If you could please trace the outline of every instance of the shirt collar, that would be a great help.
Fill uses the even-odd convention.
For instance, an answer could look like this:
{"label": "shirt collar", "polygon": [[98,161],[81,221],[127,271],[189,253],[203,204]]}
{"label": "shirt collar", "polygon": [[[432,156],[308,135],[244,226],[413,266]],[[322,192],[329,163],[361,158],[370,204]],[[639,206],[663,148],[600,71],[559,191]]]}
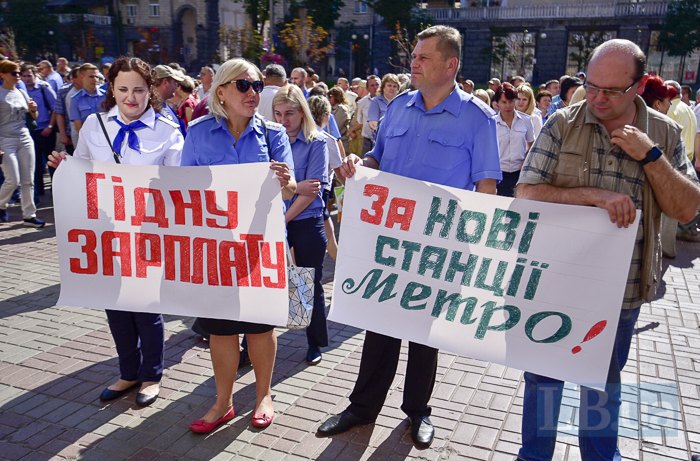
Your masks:
{"label": "shirt collar", "polygon": [[[455,83],[453,90],[445,99],[429,111],[431,113],[438,113],[446,111],[455,116],[459,116],[462,100],[462,98],[457,90],[457,84]],[[405,106],[414,106],[426,112],[422,96],[420,91],[415,91]]]}
{"label": "shirt collar", "polygon": [[[253,116],[246,127],[241,134],[241,138],[243,136],[250,130],[254,131],[258,134],[263,134],[264,130],[262,125],[265,121],[256,116]],[[213,131],[219,129],[225,130],[225,131],[230,133],[228,128],[227,119],[219,116],[215,117],[216,123],[212,124],[210,131]]]}
{"label": "shirt collar", "polygon": [[[636,114],[634,126],[640,129],[641,131],[646,133],[648,128],[648,112],[646,104],[641,96],[637,95],[634,100],[634,103],[636,107]],[[600,122],[590,110],[586,108],[584,123],[600,124]],[[584,104],[588,104],[585,101]]]}
{"label": "shirt collar", "polygon": [[[142,121],[149,129],[154,129],[155,124],[156,120],[156,116],[155,112],[152,107],[149,106],[147,109],[138,120]],[[121,123],[128,124],[122,117],[118,110],[118,106],[115,105],[107,114],[107,118],[114,118],[118,119]]]}
{"label": "shirt collar", "polygon": [[[304,143],[304,144],[308,144],[309,142],[305,136],[304,133],[303,129],[300,129],[300,130],[296,137],[294,142],[300,141]],[[295,143],[290,143],[293,144]]]}
{"label": "shirt collar", "polygon": [[80,91],[80,93],[90,97],[99,97],[103,95],[104,95],[105,91],[98,86],[96,89],[95,93],[93,94],[88,93],[86,89],[82,88]]}

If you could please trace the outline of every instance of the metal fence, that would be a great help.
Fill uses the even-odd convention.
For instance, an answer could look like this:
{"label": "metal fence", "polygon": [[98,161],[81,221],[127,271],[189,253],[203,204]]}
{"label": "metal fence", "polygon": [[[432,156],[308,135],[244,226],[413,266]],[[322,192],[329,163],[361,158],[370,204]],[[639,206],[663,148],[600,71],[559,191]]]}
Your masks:
{"label": "metal fence", "polygon": [[588,18],[644,17],[653,16],[665,16],[669,2],[665,1],[656,2],[603,4],[551,5],[508,7],[478,7],[456,8],[429,8],[425,10],[431,17],[440,22],[516,20],[521,19],[555,19]]}

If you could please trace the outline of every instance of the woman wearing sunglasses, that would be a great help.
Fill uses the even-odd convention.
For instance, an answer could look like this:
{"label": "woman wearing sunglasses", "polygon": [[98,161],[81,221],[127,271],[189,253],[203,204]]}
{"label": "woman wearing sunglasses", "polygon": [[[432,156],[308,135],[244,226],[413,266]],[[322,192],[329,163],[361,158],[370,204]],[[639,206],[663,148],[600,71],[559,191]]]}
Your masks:
{"label": "woman wearing sunglasses", "polygon": [[[260,162],[271,162],[270,168],[275,172],[281,186],[283,199],[291,199],[296,189],[293,173],[293,160],[289,140],[285,131],[280,125],[265,121],[255,114],[264,85],[261,72],[255,65],[243,59],[233,59],[224,63],[216,73],[209,92],[209,114],[191,122],[182,155],[182,166],[211,165],[223,165]],[[197,433],[209,433],[221,424],[233,419],[235,415],[232,399],[233,386],[240,358],[239,333],[247,336],[249,356],[254,365],[257,396],[251,422],[254,427],[268,427],[274,416],[271,394],[271,382],[277,344],[273,326],[246,322],[204,318],[198,318],[198,325],[210,335],[210,350],[216,385],[216,402],[204,416],[191,424],[190,429]]]}
{"label": "woman wearing sunglasses", "polygon": [[21,205],[24,224],[33,227],[44,227],[44,222],[36,218],[36,207],[33,200],[33,192],[35,161],[34,144],[27,126],[27,113],[35,120],[37,116],[37,106],[24,91],[16,88],[20,80],[20,66],[12,60],[0,61],[0,79],[3,83],[0,87],[0,157],[2,164],[2,171],[5,178],[0,189],[0,222],[8,222],[7,205],[18,185],[21,185]]}

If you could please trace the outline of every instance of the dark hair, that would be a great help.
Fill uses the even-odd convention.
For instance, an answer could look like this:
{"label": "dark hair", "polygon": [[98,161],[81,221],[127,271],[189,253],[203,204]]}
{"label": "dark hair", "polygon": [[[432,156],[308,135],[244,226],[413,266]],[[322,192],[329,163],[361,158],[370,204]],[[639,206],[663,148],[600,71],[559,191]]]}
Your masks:
{"label": "dark hair", "polygon": [[25,73],[23,72],[29,71],[34,75],[36,75],[36,68],[34,65],[27,63],[25,63],[20,66],[20,73]]}
{"label": "dark hair", "polygon": [[315,85],[314,87],[309,90],[309,97],[314,96],[318,96],[327,97],[328,93],[324,87],[320,85]]}
{"label": "dark hair", "polygon": [[328,91],[328,94],[329,100],[332,95],[334,99],[337,105],[338,104],[347,104],[347,102],[344,91],[340,87],[336,86],[335,86]]}
{"label": "dark hair", "polygon": [[507,100],[513,100],[517,99],[517,92],[514,86],[508,82],[504,82],[503,84],[499,86],[494,95],[493,101],[496,102],[500,101],[501,96],[504,94]]}
{"label": "dark hair", "polygon": [[566,77],[561,83],[560,94],[562,101],[567,101],[566,96],[568,92],[571,88],[575,88],[583,85],[583,82],[579,79],[575,77]]}
{"label": "dark hair", "polygon": [[116,78],[120,72],[128,72],[133,71],[139,74],[145,80],[149,93],[149,106],[153,108],[156,112],[160,111],[162,106],[160,101],[156,93],[154,84],[155,74],[149,65],[140,59],[134,57],[122,56],[115,61],[110,68],[107,77],[109,83],[103,104],[103,108],[108,111],[116,105],[116,100],[114,96],[113,89]]}
{"label": "dark hair", "polygon": [[552,98],[552,93],[546,90],[540,90],[536,96],[535,98],[538,104],[543,97],[548,97]]}
{"label": "dark hair", "polygon": [[652,107],[654,102],[658,101],[662,101],[670,96],[669,86],[665,84],[664,80],[658,75],[648,77],[643,94],[641,95],[648,107]]}

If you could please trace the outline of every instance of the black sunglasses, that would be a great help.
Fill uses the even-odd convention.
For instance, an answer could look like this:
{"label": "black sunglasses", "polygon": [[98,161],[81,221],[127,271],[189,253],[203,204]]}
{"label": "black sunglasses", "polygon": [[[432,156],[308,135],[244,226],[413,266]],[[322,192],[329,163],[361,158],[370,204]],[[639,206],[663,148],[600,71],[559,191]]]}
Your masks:
{"label": "black sunglasses", "polygon": [[21,72],[17,71],[12,71],[7,73],[11,74],[9,75],[16,76],[21,76]]}
{"label": "black sunglasses", "polygon": [[251,82],[247,80],[243,79],[233,80],[225,84],[235,83],[236,87],[239,92],[244,93],[248,92],[252,85],[252,87],[254,92],[259,93],[263,91],[264,85],[264,81],[257,81]]}

